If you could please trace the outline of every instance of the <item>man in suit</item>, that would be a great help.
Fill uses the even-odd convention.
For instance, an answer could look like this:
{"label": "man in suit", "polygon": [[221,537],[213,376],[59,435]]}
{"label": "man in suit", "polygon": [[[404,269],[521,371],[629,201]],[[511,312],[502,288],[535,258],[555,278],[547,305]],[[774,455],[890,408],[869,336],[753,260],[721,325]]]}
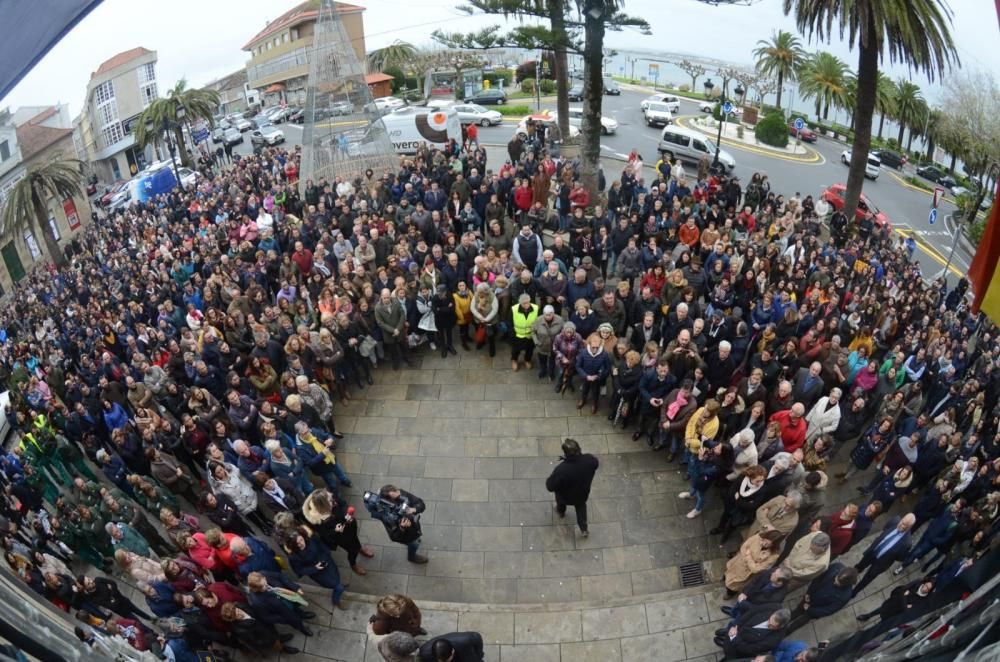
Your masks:
{"label": "man in suit", "polygon": [[822,370],[822,365],[817,360],[811,364],[809,368],[799,368],[794,379],[792,395],[794,401],[803,403],[806,409],[811,408],[822,394],[825,387],[821,376]]}
{"label": "man in suit", "polygon": [[773,605],[765,605],[746,611],[738,621],[721,635],[716,634],[714,642],[723,649],[725,655],[724,659],[734,659],[749,658],[768,653],[780,643],[784,637],[790,617],[789,609],[777,608]]}
{"label": "man in suit", "polygon": [[484,646],[482,636],[476,632],[454,632],[434,638],[424,643],[419,650],[418,655],[420,662],[482,662],[484,658]]}
{"label": "man in suit", "polygon": [[729,627],[736,624],[741,615],[752,609],[764,606],[780,607],[786,596],[791,575],[790,571],[780,566],[775,567],[758,572],[742,590],[733,606],[722,605],[719,609],[731,619],[727,627],[716,631],[717,635],[724,637]]}
{"label": "man in suit", "polygon": [[866,550],[856,567],[859,572],[868,569],[853,591],[853,596],[856,596],[881,573],[889,569],[895,562],[900,561],[908,554],[912,542],[911,537],[915,517],[911,512],[901,518],[897,516],[887,522],[882,532]]}

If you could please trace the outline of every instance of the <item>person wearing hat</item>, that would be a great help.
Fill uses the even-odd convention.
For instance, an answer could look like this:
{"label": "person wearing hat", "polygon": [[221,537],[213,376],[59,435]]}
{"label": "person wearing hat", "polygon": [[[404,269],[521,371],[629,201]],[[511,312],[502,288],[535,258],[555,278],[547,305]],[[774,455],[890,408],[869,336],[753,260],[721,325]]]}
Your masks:
{"label": "person wearing hat", "polygon": [[568,505],[574,506],[582,537],[588,537],[587,504],[593,479],[599,467],[599,461],[595,456],[583,453],[578,442],[568,437],[562,444],[563,456],[546,481],[546,489],[555,495],[555,509],[560,518],[564,517]]}
{"label": "person wearing hat", "polygon": [[519,368],[519,357],[523,351],[525,366],[529,370],[533,367],[531,361],[535,346],[532,333],[532,328],[539,315],[539,307],[533,303],[529,294],[523,292],[518,299],[518,304],[512,311],[512,320],[514,335],[511,344],[511,366],[513,372],[517,372]]}
{"label": "person wearing hat", "polygon": [[417,651],[420,646],[413,636],[405,632],[396,631],[389,634],[379,641],[377,648],[382,657],[385,662],[406,662],[414,660],[413,653]]}
{"label": "person wearing hat", "polygon": [[538,355],[537,359],[539,367],[539,379],[544,379],[547,375],[551,382],[555,379],[556,371],[553,348],[553,342],[563,328],[564,320],[556,314],[553,306],[547,304],[543,309],[541,316],[537,317],[531,327],[531,337]]}

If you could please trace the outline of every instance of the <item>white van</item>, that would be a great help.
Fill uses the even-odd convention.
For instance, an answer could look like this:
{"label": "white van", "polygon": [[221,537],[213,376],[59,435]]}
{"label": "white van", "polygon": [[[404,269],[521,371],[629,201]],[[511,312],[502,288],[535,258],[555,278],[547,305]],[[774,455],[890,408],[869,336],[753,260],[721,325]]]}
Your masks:
{"label": "white van", "polygon": [[[705,156],[713,160],[716,152],[716,144],[707,136],[697,131],[674,125],[668,125],[663,129],[658,147],[659,152],[666,158],[677,158],[697,163]],[[730,173],[735,169],[735,160],[726,150],[719,150],[719,160]]]}
{"label": "white van", "polygon": [[422,143],[427,143],[430,147],[444,148],[452,138],[458,143],[462,144],[461,124],[457,113],[453,107],[433,108],[410,106],[395,110],[380,118],[387,132],[394,149],[401,154],[414,154]]}

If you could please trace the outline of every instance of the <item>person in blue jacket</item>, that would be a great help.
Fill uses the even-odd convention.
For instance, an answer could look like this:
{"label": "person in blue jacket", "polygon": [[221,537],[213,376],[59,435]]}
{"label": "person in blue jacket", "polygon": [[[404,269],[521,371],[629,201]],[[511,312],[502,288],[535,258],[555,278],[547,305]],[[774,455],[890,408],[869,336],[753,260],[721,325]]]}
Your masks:
{"label": "person in blue jacket", "polygon": [[947,550],[958,526],[958,519],[964,502],[960,499],[948,507],[930,522],[917,544],[913,547],[902,561],[900,566],[893,570],[893,574],[898,576],[904,569],[915,561],[919,560],[935,548],[943,551]]}
{"label": "person in blue jacket", "polygon": [[788,631],[793,632],[811,620],[832,615],[847,605],[851,600],[854,586],[858,580],[859,572],[854,568],[835,561],[822,575],[812,580],[805,594],[792,612]]}
{"label": "person in blue jacket", "polygon": [[291,626],[306,636],[312,636],[313,632],[304,621],[315,618],[317,613],[303,609],[307,604],[298,584],[283,577],[280,573],[262,572],[252,572],[247,577],[248,594],[249,604],[255,608],[261,620],[272,625],[282,624]]}
{"label": "person in blue jacket", "polygon": [[163,581],[155,581],[150,583],[142,582],[138,583],[138,587],[145,597],[146,603],[150,611],[155,616],[161,618],[167,618],[175,615],[180,611],[180,607],[176,602],[174,598],[175,592],[171,585]]}
{"label": "person in blue jacket", "polygon": [[[798,640],[784,640],[772,652],[774,662],[817,662],[820,658],[821,652],[819,648],[815,647],[810,647],[807,642]],[[790,633],[793,628],[789,628]]]}
{"label": "person in blue jacket", "polygon": [[676,378],[670,374],[668,360],[662,356],[654,368],[646,371],[639,380],[639,426],[632,436],[632,440],[636,441],[644,434],[648,435],[652,446],[652,436],[657,430],[660,418],[660,410],[664,399],[676,385]]}
{"label": "person in blue jacket", "polygon": [[611,359],[605,348],[602,338],[595,334],[588,338],[586,347],[577,355],[576,364],[576,370],[582,381],[580,399],[577,403],[577,409],[581,409],[588,399],[592,399],[591,413],[597,412],[601,389],[604,385],[611,370]]}
{"label": "person in blue jacket", "polygon": [[283,546],[293,570],[299,576],[307,576],[322,587],[332,589],[332,604],[339,609],[347,609],[342,600],[342,595],[346,590],[341,581],[338,569],[331,557],[330,549],[316,536],[308,528],[300,527],[288,536]]}
{"label": "person in blue jacket", "polygon": [[233,557],[237,562],[239,575],[244,578],[248,577],[252,572],[268,572],[280,574],[281,569],[276,560],[276,554],[264,541],[252,536],[243,536],[242,538],[233,540],[230,546]]}

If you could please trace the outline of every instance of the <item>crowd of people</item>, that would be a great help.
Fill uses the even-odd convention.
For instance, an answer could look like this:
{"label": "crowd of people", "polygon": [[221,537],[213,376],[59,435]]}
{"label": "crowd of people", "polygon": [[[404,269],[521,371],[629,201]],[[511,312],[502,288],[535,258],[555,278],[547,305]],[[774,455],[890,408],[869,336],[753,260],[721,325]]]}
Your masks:
{"label": "crowd of people", "polygon": [[[0,319],[7,336],[0,357],[18,443],[0,461],[5,495],[1,525],[7,561],[33,590],[80,618],[82,639],[122,636],[135,648],[185,662],[204,649],[296,652],[281,624],[309,636],[313,608],[292,575],[331,590],[331,604],[342,608],[345,585],[330,554],[342,547],[353,572],[365,575],[356,514],[343,497],[351,479],[336,460],[336,408],[373,383],[379,364],[397,370],[421,351],[455,356],[455,327],[463,352],[510,350],[511,370],[528,369],[561,393],[579,391],[577,409],[599,410],[687,472],[693,519],[718,500],[720,543],[748,525],[725,571],[732,623],[715,637],[729,659],[781,653],[785,636],[806,621],[836,612],[880,573],[921,561],[937,568],[867,618],[908,608],[952,581],[992,546],[1000,504],[1000,444],[996,328],[966,309],[963,285],[949,292],[943,279],[927,283],[906,245],[872,222],[852,223],[834,214],[828,234],[811,197],[783,196],[756,174],[743,190],[740,180],[660,161],[648,186],[641,163],[630,163],[607,190],[587,191],[575,161],[554,158],[538,144],[513,140],[505,163],[487,168],[486,150],[470,145],[445,152],[423,148],[394,172],[298,182],[300,150],[265,148],[223,167],[206,156],[197,185],[94,220],[67,248],[66,264],[37,271],[19,283]],[[480,661],[483,641],[474,633],[452,633],[425,641],[416,604],[396,594],[382,599],[372,624],[385,660]],[[420,498],[388,484],[364,504],[418,564]],[[587,532],[586,501],[598,461],[567,441],[565,469],[549,478],[560,516],[573,504],[581,531]],[[868,473],[858,502],[830,511],[824,496],[835,454],[847,468],[833,479]],[[102,572],[115,568],[140,588],[152,616],[130,602]],[[881,531],[855,568],[834,561],[876,528]],[[804,599],[792,613],[781,606],[788,590],[808,585]],[[784,659],[815,660],[821,651],[804,647]]]}

